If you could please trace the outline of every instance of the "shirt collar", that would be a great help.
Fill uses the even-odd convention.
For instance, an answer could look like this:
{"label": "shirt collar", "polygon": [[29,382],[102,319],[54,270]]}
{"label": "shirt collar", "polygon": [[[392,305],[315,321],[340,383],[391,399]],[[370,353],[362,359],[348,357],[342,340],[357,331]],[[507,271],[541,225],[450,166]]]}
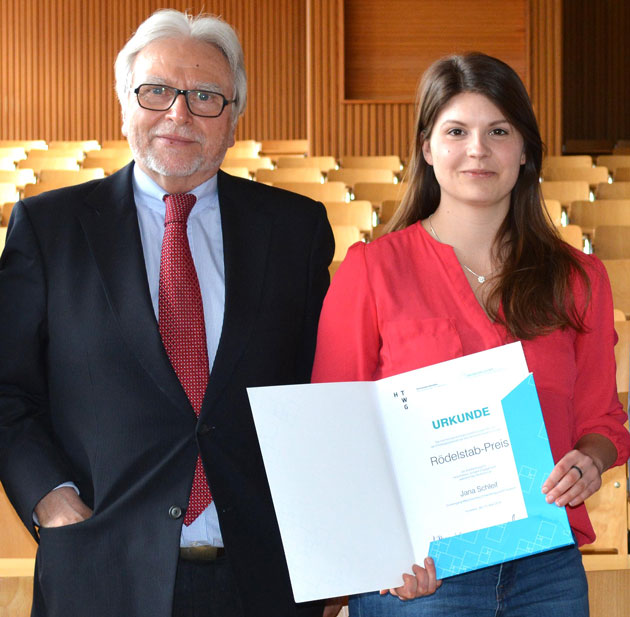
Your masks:
{"label": "shirt collar", "polygon": [[[133,179],[132,179],[134,195],[137,203],[145,204],[152,209],[157,211],[164,215],[166,207],[163,198],[166,193],[164,189],[160,186],[136,164],[133,167]],[[217,173],[215,175],[189,192],[193,194],[197,197],[197,201],[191,212],[191,216],[207,208],[211,207],[213,203],[218,203],[218,196]]]}

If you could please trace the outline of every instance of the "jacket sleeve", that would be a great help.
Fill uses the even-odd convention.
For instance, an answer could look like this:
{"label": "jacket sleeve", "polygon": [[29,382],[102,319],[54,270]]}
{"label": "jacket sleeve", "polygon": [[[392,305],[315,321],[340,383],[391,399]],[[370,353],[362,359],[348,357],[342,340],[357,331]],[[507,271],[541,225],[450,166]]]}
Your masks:
{"label": "jacket sleeve", "polygon": [[34,534],[32,514],[35,506],[42,497],[55,487],[72,478],[70,470],[54,440],[48,405],[46,351],[47,340],[46,323],[46,303],[47,287],[44,264],[35,233],[24,204],[20,202],[14,206],[0,265],[0,479],[11,502],[27,528]]}
{"label": "jacket sleeve", "polygon": [[600,260],[593,256],[589,260],[587,271],[590,275],[591,289],[591,297],[584,317],[586,332],[576,334],[575,351],[577,371],[574,393],[575,432],[576,440],[589,433],[598,433],[608,438],[615,445],[618,455],[615,465],[624,464],[630,455],[630,435],[623,423],[628,419],[617,396],[614,348],[617,338],[614,327],[612,292],[606,270]]}
{"label": "jacket sleeve", "polygon": [[312,382],[328,382],[372,380],[378,366],[381,341],[378,323],[377,309],[370,284],[366,259],[366,244],[358,243],[350,247],[345,259],[335,275],[325,300],[320,319]]}

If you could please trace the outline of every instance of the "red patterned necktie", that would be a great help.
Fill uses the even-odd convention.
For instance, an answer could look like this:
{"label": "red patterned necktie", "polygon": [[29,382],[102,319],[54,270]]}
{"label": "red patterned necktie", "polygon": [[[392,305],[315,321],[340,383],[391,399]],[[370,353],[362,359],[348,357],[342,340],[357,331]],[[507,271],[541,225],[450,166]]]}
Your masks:
{"label": "red patterned necktie", "polygon": [[[175,371],[197,416],[199,415],[209,376],[209,370],[202,300],[199,284],[187,236],[187,219],[197,199],[193,194],[164,195],[166,207],[165,226],[162,246],[159,285],[159,329],[166,352]],[[189,503],[184,520],[185,525],[191,524],[210,503],[212,498],[201,460],[198,455]]]}

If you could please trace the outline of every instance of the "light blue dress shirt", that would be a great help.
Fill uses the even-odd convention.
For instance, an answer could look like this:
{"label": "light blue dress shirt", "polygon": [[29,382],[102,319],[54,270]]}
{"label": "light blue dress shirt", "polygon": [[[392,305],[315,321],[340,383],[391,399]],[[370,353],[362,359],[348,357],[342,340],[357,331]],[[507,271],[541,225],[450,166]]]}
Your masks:
{"label": "light blue dress shirt", "polygon": [[[225,279],[222,230],[217,187],[217,175],[190,191],[198,198],[188,218],[187,233],[191,251],[199,282],[203,305],[209,365],[211,372],[217,350],[222,329],[225,304]],[[159,275],[165,215],[164,190],[135,164],[133,174],[133,188],[150,293],[155,314],[158,320]],[[223,546],[216,508],[213,500],[208,507],[191,525],[182,527],[181,546],[192,546],[205,544]]]}

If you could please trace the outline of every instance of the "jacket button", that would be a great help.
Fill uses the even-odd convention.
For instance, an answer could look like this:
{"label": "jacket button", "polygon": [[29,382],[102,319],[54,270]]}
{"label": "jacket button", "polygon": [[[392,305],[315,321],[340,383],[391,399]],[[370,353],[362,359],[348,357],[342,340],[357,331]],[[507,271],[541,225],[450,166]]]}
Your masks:
{"label": "jacket button", "polygon": [[173,519],[179,519],[182,515],[182,510],[180,507],[176,506],[171,506],[169,509],[169,516]]}

